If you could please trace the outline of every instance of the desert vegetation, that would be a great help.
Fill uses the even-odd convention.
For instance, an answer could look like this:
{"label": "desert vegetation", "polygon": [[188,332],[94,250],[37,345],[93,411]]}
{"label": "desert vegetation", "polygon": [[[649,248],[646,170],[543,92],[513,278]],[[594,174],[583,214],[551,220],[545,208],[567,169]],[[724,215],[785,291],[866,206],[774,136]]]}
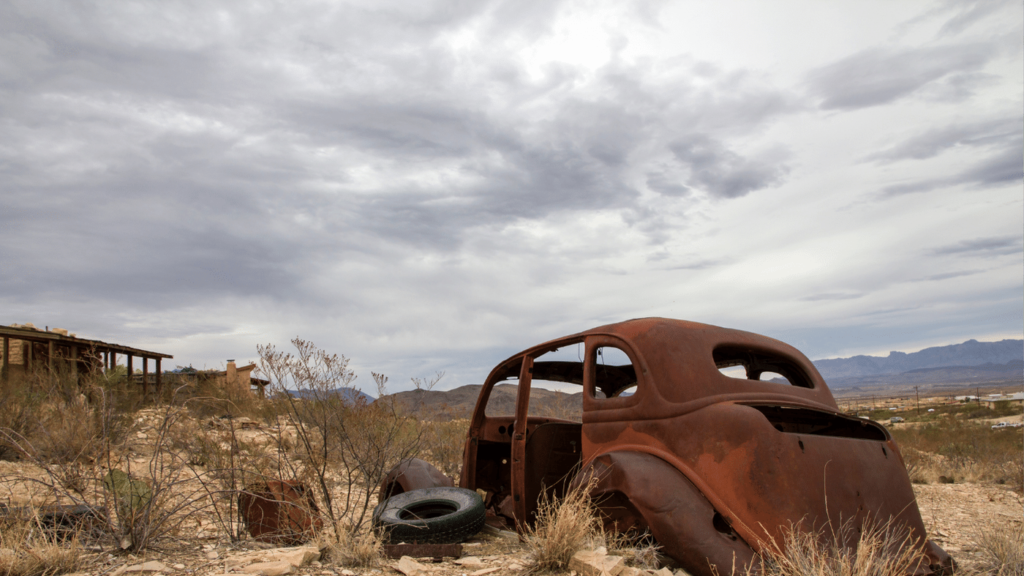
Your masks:
{"label": "desert vegetation", "polygon": [[1024,494],[1024,429],[1018,428],[995,430],[991,429],[991,419],[1021,414],[1021,406],[1000,401],[994,408],[983,407],[973,403],[937,407],[935,411],[907,415],[905,424],[892,427],[891,433],[901,448],[912,482],[919,483],[990,482],[1008,486],[1020,494]]}
{"label": "desert vegetation", "polygon": [[[259,373],[270,382],[266,398],[209,380],[184,377],[145,398],[123,367],[80,377],[60,369],[9,378],[0,388],[0,576],[48,576],[85,570],[103,573],[96,563],[192,546],[198,541],[240,546],[254,542],[239,518],[239,497],[275,479],[300,481],[312,495],[308,513],[316,518],[314,540],[324,563],[366,570],[381,567],[381,541],[369,524],[380,480],[397,462],[412,456],[423,458],[457,481],[467,423],[463,415],[443,406],[415,415],[388,394],[386,375],[370,374],[378,398],[371,402],[355,392],[356,376],[345,357],[328,353],[298,338],[285,351],[271,345],[259,347]],[[984,419],[1013,413],[1018,407],[981,408],[956,405],[894,429],[912,478],[918,483],[969,482],[1000,485],[1024,492],[1022,430],[993,430]],[[505,549],[519,555],[527,572],[565,573],[575,552],[597,549],[620,556],[635,569],[654,569],[669,563],[649,535],[616,536],[602,532],[600,519],[583,485],[559,500],[542,502],[535,526],[523,541],[503,540]],[[892,548],[884,532],[862,536],[862,553],[853,560],[821,546],[826,539],[797,534],[763,557],[772,574],[886,574],[899,572],[906,558],[877,555]],[[1021,531],[1017,529],[977,532],[978,572],[1001,575],[1021,574]],[[429,392],[444,373],[413,382],[415,389]]]}

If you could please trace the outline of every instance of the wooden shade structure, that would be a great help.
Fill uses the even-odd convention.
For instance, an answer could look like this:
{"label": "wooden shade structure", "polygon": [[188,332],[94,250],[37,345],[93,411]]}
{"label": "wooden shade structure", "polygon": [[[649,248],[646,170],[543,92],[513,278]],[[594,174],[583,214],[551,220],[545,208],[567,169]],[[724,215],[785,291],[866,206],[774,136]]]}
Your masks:
{"label": "wooden shade structure", "polygon": [[23,341],[20,366],[26,373],[44,366],[51,371],[56,368],[55,362],[66,362],[76,376],[83,370],[90,371],[102,369],[113,369],[117,364],[117,355],[122,354],[127,357],[126,364],[129,376],[133,374],[133,362],[135,358],[142,358],[142,384],[144,394],[148,392],[149,378],[148,370],[150,358],[155,361],[155,376],[154,383],[158,392],[161,387],[161,359],[173,359],[172,355],[47,331],[24,327],[0,326],[0,335],[2,342],[2,378],[7,381],[13,367],[11,363],[11,341]]}

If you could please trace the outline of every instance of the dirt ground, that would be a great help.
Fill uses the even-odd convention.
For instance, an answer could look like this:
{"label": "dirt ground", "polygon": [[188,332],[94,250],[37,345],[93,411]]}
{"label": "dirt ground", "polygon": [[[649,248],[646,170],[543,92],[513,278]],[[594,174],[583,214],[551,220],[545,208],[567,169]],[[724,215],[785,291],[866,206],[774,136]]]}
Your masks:
{"label": "dirt ground", "polygon": [[[915,485],[919,506],[931,537],[966,568],[976,564],[975,536],[983,529],[1004,530],[1024,523],[1024,498],[1003,486],[987,484],[936,484],[932,485]],[[146,561],[159,561],[162,565],[161,572],[171,575],[202,576],[240,573],[255,562],[272,560],[283,551],[252,541],[231,544],[227,539],[214,536],[212,532],[165,540],[157,547],[139,556],[118,554],[99,548],[88,549],[88,565],[81,576],[122,576]],[[428,559],[419,560],[425,567],[424,575],[461,576],[510,575],[522,571],[529,561],[527,549],[508,533],[484,531],[463,545],[463,559],[438,562]],[[332,564],[325,558],[292,569],[291,573],[326,576],[389,575],[399,574],[396,560],[387,561],[380,567],[347,569]]]}

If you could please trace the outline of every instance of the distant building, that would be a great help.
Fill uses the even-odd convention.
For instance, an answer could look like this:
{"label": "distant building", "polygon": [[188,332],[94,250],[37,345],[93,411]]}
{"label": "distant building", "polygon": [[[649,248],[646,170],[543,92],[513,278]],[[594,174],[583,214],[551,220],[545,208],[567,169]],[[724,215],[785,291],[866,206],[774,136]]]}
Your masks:
{"label": "distant building", "polygon": [[1020,404],[1024,404],[1024,392],[1014,393],[1016,394],[1006,395],[996,394],[987,396],[981,400],[984,403],[989,407],[994,407],[997,402],[1007,402]]}

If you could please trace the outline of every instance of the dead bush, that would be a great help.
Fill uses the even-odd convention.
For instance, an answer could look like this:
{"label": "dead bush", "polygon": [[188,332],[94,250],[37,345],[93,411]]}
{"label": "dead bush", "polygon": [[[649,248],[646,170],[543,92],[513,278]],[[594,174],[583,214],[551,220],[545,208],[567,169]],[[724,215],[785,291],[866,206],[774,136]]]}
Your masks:
{"label": "dead bush", "polygon": [[980,562],[978,568],[986,574],[993,576],[1024,576],[1024,526],[1018,523],[1002,527],[997,529],[991,526],[980,529],[974,536],[974,543],[980,555]]}
{"label": "dead bush", "polygon": [[562,498],[556,499],[545,493],[540,501],[534,525],[527,529],[527,544],[530,556],[530,570],[534,572],[565,572],[572,557],[577,551],[598,546],[602,539],[602,523],[597,508],[590,498],[589,493],[598,481],[592,477],[589,482],[574,485]]}
{"label": "dead bush", "polygon": [[422,421],[422,435],[424,452],[423,457],[444,474],[452,479],[457,486],[461,470],[464,447],[466,443],[469,420],[456,418],[453,412],[445,408],[434,413],[426,420]]}
{"label": "dead bush", "polygon": [[605,533],[603,537],[606,547],[610,554],[620,556],[624,558],[628,566],[646,570],[656,570],[664,563],[665,558],[661,553],[661,546],[657,544],[649,533],[638,534],[631,532],[624,533]]}
{"label": "dead bush", "polygon": [[272,393],[279,398],[295,431],[295,443],[302,467],[291,477],[307,482],[315,494],[320,510],[326,517],[327,537],[339,542],[363,533],[367,528],[377,486],[386,472],[399,462],[419,453],[420,433],[416,420],[399,413],[396,403],[386,392],[387,377],[373,373],[379,399],[368,404],[352,384],[357,376],[348,367],[348,359],[319,349],[312,343],[297,338],[292,341],[296,353],[279,352],[273,345],[258,346],[260,360],[256,371],[270,380]]}
{"label": "dead bush", "polygon": [[82,548],[79,544],[78,537],[74,537],[60,541],[52,534],[43,529],[37,516],[6,523],[0,531],[0,574],[7,576],[56,576],[62,574],[76,572],[85,565]]}
{"label": "dead bush", "polygon": [[335,540],[321,543],[320,547],[325,550],[326,559],[330,562],[344,567],[355,568],[377,568],[381,563],[383,548],[383,542],[379,536],[370,529],[357,534],[344,530],[339,532],[339,537]]}
{"label": "dead bush", "polygon": [[[880,525],[869,524],[858,527],[853,521],[844,523],[833,532],[804,530],[795,525],[786,530],[780,543],[773,540],[765,543],[765,548],[759,555],[761,562],[761,573],[765,576],[903,576],[913,573],[926,560],[919,545],[906,530],[891,522]],[[746,569],[747,576],[759,573],[755,566],[751,566]],[[855,542],[854,547],[848,547],[845,542]]]}

